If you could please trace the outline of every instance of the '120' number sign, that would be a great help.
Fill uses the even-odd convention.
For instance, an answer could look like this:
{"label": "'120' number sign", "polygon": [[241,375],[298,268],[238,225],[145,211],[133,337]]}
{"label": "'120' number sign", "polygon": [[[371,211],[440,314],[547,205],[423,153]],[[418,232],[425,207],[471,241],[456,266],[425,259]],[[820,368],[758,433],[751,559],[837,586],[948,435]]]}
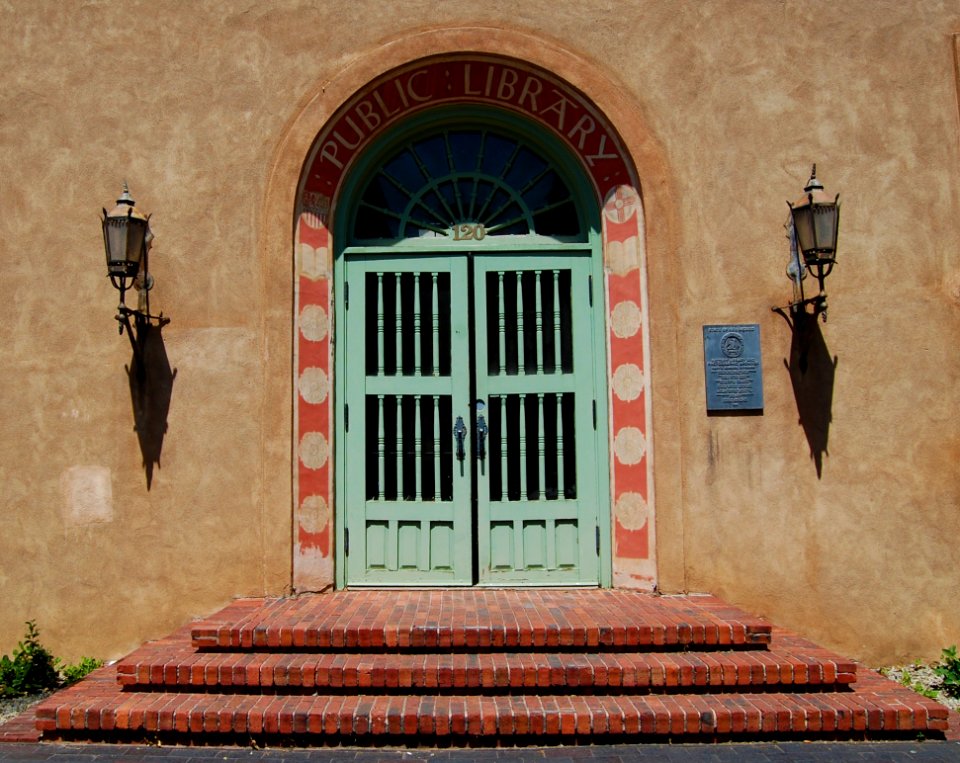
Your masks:
{"label": "'120' number sign", "polygon": [[485,238],[486,234],[486,229],[482,223],[473,224],[467,223],[461,223],[453,225],[453,239],[457,241],[474,240],[479,241]]}

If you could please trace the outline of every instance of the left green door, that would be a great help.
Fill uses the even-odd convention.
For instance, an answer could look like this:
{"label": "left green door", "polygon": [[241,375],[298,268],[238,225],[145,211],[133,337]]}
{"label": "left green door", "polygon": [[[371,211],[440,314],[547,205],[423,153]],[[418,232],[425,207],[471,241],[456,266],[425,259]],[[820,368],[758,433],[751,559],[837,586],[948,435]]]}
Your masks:
{"label": "left green door", "polygon": [[464,259],[441,256],[394,257],[382,255],[355,255],[346,259],[344,296],[346,377],[343,456],[346,460],[344,551],[348,584],[431,585],[470,585],[472,579],[470,466],[464,452],[459,452],[454,435],[456,416],[467,408],[469,392],[469,339],[467,311],[457,301],[467,293],[467,264]]}

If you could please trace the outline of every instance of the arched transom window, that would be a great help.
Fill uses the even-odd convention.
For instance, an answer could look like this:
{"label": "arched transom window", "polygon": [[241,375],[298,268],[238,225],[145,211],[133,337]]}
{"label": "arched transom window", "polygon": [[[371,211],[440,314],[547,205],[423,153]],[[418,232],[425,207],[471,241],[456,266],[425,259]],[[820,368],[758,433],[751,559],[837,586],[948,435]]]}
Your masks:
{"label": "arched transom window", "polygon": [[353,222],[352,237],[353,243],[431,237],[456,237],[467,234],[471,238],[535,234],[565,241],[584,241],[586,236],[571,189],[554,164],[524,139],[486,128],[457,127],[435,130],[408,140],[382,163],[363,189]]}

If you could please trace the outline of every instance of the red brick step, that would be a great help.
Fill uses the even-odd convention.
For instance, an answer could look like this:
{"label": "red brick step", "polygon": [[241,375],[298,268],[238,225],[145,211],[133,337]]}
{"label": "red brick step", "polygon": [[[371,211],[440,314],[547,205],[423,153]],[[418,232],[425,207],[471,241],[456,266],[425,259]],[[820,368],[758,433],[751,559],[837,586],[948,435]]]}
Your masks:
{"label": "red brick step", "polygon": [[297,653],[199,653],[189,649],[174,651],[166,647],[142,650],[117,665],[117,679],[122,686],[179,688],[220,687],[251,691],[268,688],[349,688],[374,689],[407,688],[434,690],[456,688],[508,688],[513,690],[586,687],[622,688],[721,687],[822,686],[851,683],[856,680],[856,664],[850,661],[823,659],[809,649],[796,648],[792,650],[686,653],[501,653],[356,654],[348,653],[305,654]]}
{"label": "red brick step", "polygon": [[689,597],[652,597],[619,590],[546,589],[392,591],[344,591],[302,599],[278,599],[253,608],[240,603],[229,615],[196,624],[192,630],[193,645],[201,649],[385,649],[612,648],[762,645],[770,642],[771,625],[707,597],[693,605]]}
{"label": "red brick step", "polygon": [[79,732],[96,738],[100,732],[168,733],[172,734],[249,736],[302,735],[330,739],[389,735],[435,737],[470,735],[511,737],[568,735],[719,736],[742,734],[766,736],[802,734],[820,735],[947,730],[947,708],[928,700],[904,701],[895,684],[878,676],[871,676],[872,692],[785,694],[579,695],[471,696],[343,695],[282,696],[239,694],[221,695],[156,692],[130,695],[122,693],[108,674],[101,674],[98,693],[74,687],[49,699],[38,708],[38,726],[45,738],[70,737]]}

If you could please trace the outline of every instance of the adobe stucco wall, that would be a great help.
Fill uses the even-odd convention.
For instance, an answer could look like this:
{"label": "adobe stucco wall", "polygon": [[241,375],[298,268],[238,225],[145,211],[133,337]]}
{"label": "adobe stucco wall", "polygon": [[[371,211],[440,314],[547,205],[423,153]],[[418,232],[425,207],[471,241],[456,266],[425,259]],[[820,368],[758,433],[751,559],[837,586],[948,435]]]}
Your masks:
{"label": "adobe stucco wall", "polygon": [[[708,590],[869,662],[931,656],[960,638],[960,580],[954,546],[960,534],[960,359],[960,219],[957,90],[952,34],[960,32],[960,11],[951,3],[665,2],[404,2],[391,14],[378,2],[305,4],[267,3],[0,3],[0,435],[0,652],[9,652],[31,617],[58,654],[113,657],[239,595],[284,593],[291,581],[292,229],[297,162],[289,148],[303,141],[304,114],[331,114],[348,94],[325,89],[371,67],[383,42],[415,38],[431,53],[428,28],[464,28],[457,39],[485,50],[513,34],[544,41],[540,64],[554,47],[592,64],[597,73],[560,72],[584,90],[599,81],[623,86],[586,93],[613,118],[638,166],[646,211],[659,580],[663,591]],[[831,308],[821,358],[835,359],[827,445],[819,477],[784,361],[790,357],[790,330],[769,308],[788,301],[784,199],[797,197],[814,160],[829,191],[843,193],[840,263],[828,282]],[[125,371],[131,351],[111,320],[117,296],[103,275],[98,208],[110,205],[125,177],[141,209],[154,214],[153,307],[173,316],[162,337],[175,375],[161,456],[148,492]],[[730,322],[761,324],[766,410],[758,417],[706,417],[704,409],[701,325]]]}

